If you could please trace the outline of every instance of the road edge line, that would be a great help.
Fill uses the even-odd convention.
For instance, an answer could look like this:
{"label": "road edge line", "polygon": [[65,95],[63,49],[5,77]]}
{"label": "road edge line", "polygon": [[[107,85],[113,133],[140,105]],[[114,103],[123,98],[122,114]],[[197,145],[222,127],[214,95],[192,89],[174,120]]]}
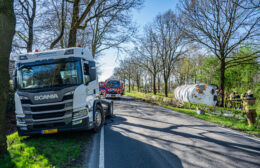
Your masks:
{"label": "road edge line", "polygon": [[104,168],[105,167],[104,164],[104,125],[101,130],[100,145],[99,161],[99,168]]}

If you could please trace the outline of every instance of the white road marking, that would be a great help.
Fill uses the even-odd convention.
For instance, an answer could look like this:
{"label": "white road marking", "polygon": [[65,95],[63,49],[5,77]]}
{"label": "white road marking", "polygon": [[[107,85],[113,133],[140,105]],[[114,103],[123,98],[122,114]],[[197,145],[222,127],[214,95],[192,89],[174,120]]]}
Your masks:
{"label": "white road marking", "polygon": [[105,167],[104,164],[104,125],[101,130],[100,145],[99,161],[99,168],[104,168]]}

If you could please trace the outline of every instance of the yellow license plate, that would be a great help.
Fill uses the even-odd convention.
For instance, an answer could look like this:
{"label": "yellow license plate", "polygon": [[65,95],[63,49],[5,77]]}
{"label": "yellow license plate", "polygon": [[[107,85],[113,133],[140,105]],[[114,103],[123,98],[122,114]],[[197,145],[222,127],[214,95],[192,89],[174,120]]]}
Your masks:
{"label": "yellow license plate", "polygon": [[112,98],[115,98],[115,96],[112,96]]}
{"label": "yellow license plate", "polygon": [[46,134],[57,133],[58,131],[58,129],[50,129],[48,130],[42,130],[42,134]]}

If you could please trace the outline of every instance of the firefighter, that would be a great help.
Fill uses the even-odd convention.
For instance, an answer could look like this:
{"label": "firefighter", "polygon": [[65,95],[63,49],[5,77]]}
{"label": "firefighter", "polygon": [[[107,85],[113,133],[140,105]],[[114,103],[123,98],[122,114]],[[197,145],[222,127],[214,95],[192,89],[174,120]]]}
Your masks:
{"label": "firefighter", "polygon": [[233,102],[234,100],[234,106],[236,109],[241,108],[241,99],[237,91],[236,90],[235,94]]}
{"label": "firefighter", "polygon": [[255,124],[256,122],[257,113],[256,112],[256,99],[251,91],[252,90],[249,90],[243,100],[243,110],[247,117],[248,124],[251,126]]}

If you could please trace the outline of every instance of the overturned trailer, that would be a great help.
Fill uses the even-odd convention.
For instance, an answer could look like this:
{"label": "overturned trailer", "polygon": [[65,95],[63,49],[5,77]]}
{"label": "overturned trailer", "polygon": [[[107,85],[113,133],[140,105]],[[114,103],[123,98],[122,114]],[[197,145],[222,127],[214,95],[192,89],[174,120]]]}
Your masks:
{"label": "overturned trailer", "polygon": [[180,86],[175,89],[174,94],[175,98],[182,104],[184,104],[184,102],[190,102],[203,104],[215,106],[217,103],[217,94],[216,89],[218,88],[214,85],[201,84],[198,84],[194,85],[184,85]]}

